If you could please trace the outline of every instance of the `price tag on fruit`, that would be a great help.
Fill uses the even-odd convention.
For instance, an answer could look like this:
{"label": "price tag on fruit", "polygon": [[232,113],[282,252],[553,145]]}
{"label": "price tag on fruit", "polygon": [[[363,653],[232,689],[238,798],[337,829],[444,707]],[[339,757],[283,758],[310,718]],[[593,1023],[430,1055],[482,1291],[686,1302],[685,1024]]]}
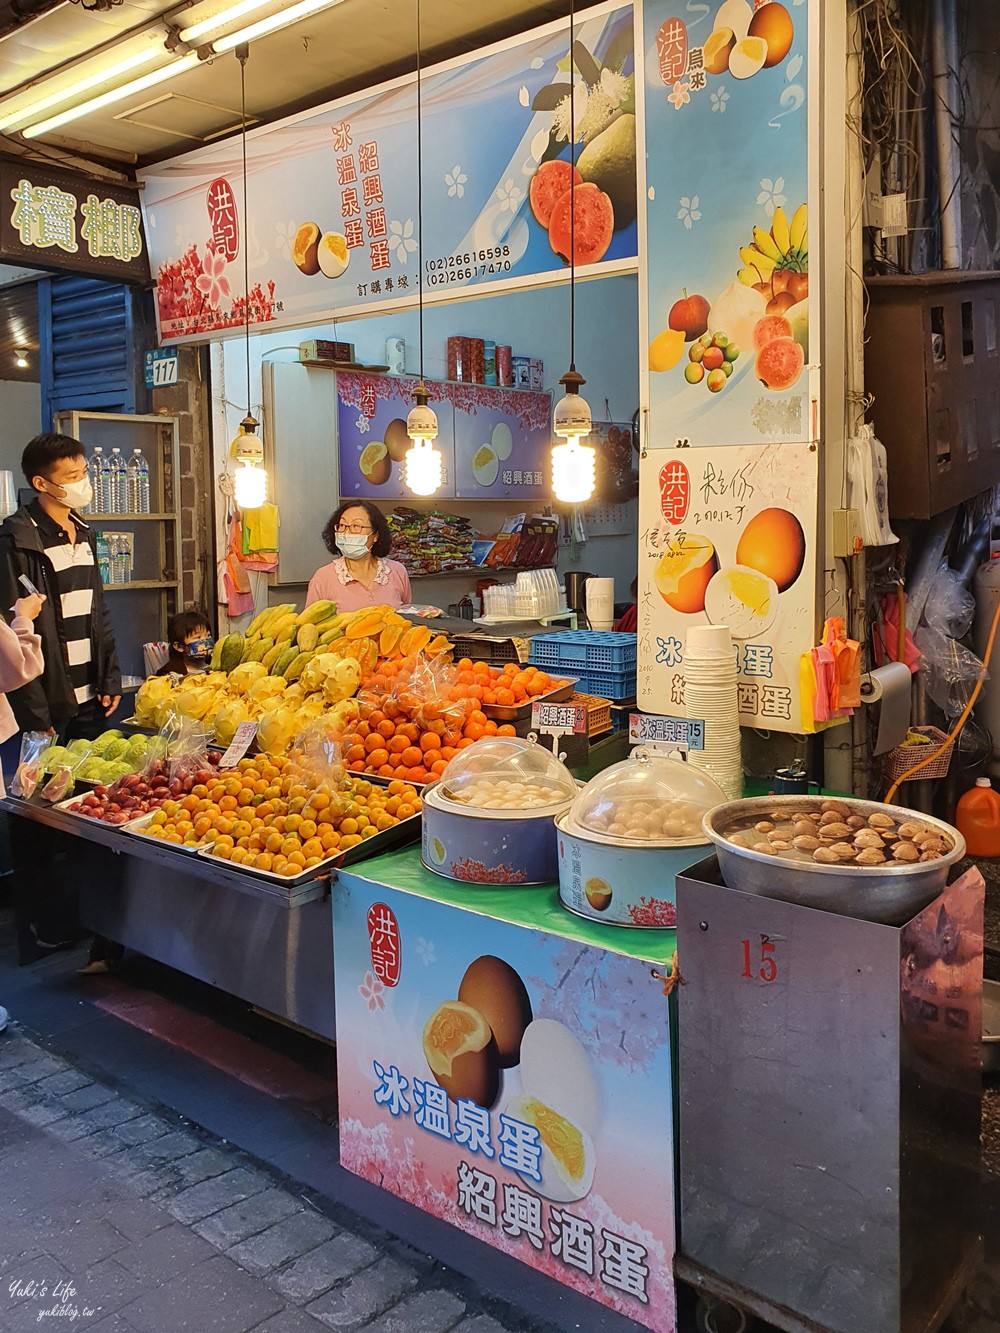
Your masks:
{"label": "price tag on fruit", "polygon": [[705,725],[701,720],[632,712],[629,718],[629,741],[632,746],[642,745],[655,750],[678,750],[683,751],[704,749]]}
{"label": "price tag on fruit", "polygon": [[536,703],[532,704],[532,729],[555,736],[574,734],[586,734],[588,730],[588,705]]}
{"label": "price tag on fruit", "polygon": [[258,722],[248,721],[239,725],[235,733],[233,740],[221,758],[219,768],[224,769],[235,767],[246,754],[257,733]]}

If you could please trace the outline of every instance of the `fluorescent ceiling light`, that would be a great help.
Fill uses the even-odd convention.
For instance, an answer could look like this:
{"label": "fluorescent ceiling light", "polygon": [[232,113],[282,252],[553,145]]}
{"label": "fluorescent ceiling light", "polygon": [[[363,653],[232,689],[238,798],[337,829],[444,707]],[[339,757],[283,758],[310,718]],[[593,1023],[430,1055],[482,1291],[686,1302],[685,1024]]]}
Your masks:
{"label": "fluorescent ceiling light", "polygon": [[189,43],[208,33],[223,27],[239,18],[272,2],[272,0],[240,0],[240,3],[235,4],[209,18],[200,21],[181,30],[180,35],[182,42]]}
{"label": "fluorescent ceiling light", "polygon": [[318,11],[329,8],[341,2],[341,0],[301,0],[296,4],[258,21],[234,33],[226,35],[212,43],[214,50],[220,54],[233,48],[291,24]]}
{"label": "fluorescent ceiling light", "polygon": [[48,95],[34,100],[0,117],[0,130],[7,130],[27,121],[53,106],[77,96],[100,84],[111,81],[121,75],[163,56],[163,45],[155,44],[146,49],[135,52],[115,64],[78,79],[74,83]]}
{"label": "fluorescent ceiling light", "polygon": [[193,52],[180,59],[59,113],[21,131],[24,138],[31,139],[47,133],[66,123],[172,78],[195,67],[200,63],[198,54]]}

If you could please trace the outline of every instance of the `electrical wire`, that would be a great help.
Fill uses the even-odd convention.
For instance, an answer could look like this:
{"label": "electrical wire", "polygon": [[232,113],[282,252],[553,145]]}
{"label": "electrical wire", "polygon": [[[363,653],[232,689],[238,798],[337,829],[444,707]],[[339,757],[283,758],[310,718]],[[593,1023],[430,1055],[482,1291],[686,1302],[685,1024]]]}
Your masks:
{"label": "electrical wire", "polygon": [[424,381],[424,317],[423,294],[423,226],[422,191],[423,174],[422,169],[422,111],[421,46],[421,0],[416,0],[416,59],[417,145],[418,190],[418,303],[419,347],[420,381]]}
{"label": "electrical wire", "polygon": [[571,0],[569,60],[570,98],[570,163],[571,167],[570,186],[571,239],[570,254],[571,273],[570,292],[570,370],[575,372],[575,220],[576,212],[575,203],[576,175],[575,156],[575,145],[576,141],[575,126],[576,87],[574,77],[575,47],[575,0]]}
{"label": "electrical wire", "polygon": [[944,741],[934,748],[932,752],[901,775],[891,786],[884,799],[885,804],[890,804],[900,785],[944,753],[947,748],[954,743],[969,717],[981,691],[986,678],[996,635],[1000,621],[1000,597],[996,605],[983,659],[983,668],[966,704],[956,723]]}
{"label": "electrical wire", "polygon": [[241,108],[242,181],[243,189],[243,216],[244,234],[243,238],[245,295],[245,309],[244,314],[247,387],[247,418],[252,416],[250,408],[251,381],[250,327],[249,250],[249,225],[247,171],[245,69],[249,53],[249,44],[243,43],[236,48],[237,58],[240,64]]}

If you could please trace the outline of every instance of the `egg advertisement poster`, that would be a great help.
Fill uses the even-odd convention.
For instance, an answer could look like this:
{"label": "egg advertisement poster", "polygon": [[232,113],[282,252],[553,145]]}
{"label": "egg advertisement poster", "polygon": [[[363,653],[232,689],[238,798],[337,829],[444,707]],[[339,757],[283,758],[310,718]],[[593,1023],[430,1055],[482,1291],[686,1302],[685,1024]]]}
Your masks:
{"label": "egg advertisement poster", "polygon": [[582,943],[569,915],[566,935],[519,926],[342,872],[332,888],[341,1166],[657,1333],[675,1333],[672,1103],[668,1002],[653,972],[669,966]]}
{"label": "egg advertisement poster", "polygon": [[645,284],[640,342],[646,349],[650,447],[702,446],[759,441],[803,442],[814,438],[818,377],[817,284],[810,285],[810,247],[817,249],[816,218],[817,178],[809,154],[810,123],[817,118],[811,51],[817,32],[814,0],[721,0],[695,4],[678,0],[645,0],[642,6],[645,160]]}
{"label": "egg advertisement poster", "polygon": [[758,445],[648,452],[640,461],[638,633],[638,706],[648,712],[684,716],[684,658],[687,633],[694,625],[727,625],[732,633],[737,669],[740,724],[793,733],[802,732],[799,680],[800,657],[816,643],[816,549],[818,454],[809,445]]}

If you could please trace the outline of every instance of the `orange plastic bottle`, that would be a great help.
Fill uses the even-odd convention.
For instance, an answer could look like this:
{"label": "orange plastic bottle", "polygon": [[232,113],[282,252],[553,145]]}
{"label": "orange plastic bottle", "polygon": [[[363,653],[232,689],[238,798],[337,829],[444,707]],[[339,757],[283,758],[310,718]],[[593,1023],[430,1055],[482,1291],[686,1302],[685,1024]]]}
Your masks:
{"label": "orange plastic bottle", "polygon": [[965,838],[969,856],[1000,857],[1000,794],[992,788],[989,778],[981,777],[976,780],[976,785],[965,793],[958,801],[956,812],[956,825]]}

